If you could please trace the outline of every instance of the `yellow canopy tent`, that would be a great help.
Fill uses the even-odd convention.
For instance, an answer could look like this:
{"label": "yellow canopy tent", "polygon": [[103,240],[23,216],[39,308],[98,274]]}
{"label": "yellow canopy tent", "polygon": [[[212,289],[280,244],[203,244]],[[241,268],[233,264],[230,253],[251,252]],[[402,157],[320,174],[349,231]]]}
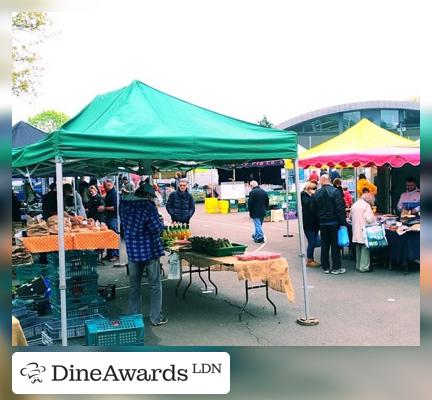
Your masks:
{"label": "yellow canopy tent", "polygon": [[334,166],[338,164],[342,166],[354,165],[355,166],[364,165],[364,159],[367,159],[367,152],[375,149],[379,149],[397,147],[411,147],[416,144],[411,140],[400,136],[384,129],[374,124],[367,119],[363,119],[352,127],[335,137],[308,150],[299,154],[299,163],[301,167],[306,168],[310,166],[320,167],[324,165]]}

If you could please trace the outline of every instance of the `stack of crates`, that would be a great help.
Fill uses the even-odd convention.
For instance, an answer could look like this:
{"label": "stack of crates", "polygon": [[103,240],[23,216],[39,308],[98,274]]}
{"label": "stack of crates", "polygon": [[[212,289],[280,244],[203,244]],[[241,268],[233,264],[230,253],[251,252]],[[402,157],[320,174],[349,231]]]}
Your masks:
{"label": "stack of crates", "polygon": [[[83,337],[85,336],[85,324],[87,320],[91,320],[104,319],[102,315],[97,314],[93,315],[89,315],[80,317],[70,318],[67,319],[67,339]],[[42,343],[45,345],[53,345],[61,341],[61,320],[52,320],[44,323],[41,335]]]}
{"label": "stack of crates", "polygon": [[241,198],[239,199],[238,200],[238,212],[246,212],[247,210],[247,203],[245,198]]}
{"label": "stack of crates", "polygon": [[107,346],[130,345],[144,345],[144,325],[143,316],[140,314],[132,314],[134,315],[123,316],[116,320],[103,319],[87,320],[85,323],[86,345],[91,346]]}
{"label": "stack of crates", "polygon": [[41,276],[45,276],[47,274],[48,266],[41,264],[23,264],[15,266],[16,279],[19,284],[23,284],[31,282],[35,277]]}
{"label": "stack of crates", "polygon": [[219,212],[218,203],[218,199],[216,198],[206,198],[205,201],[205,211],[208,213],[217,213]]}
{"label": "stack of crates", "polygon": [[[98,296],[98,275],[96,271],[98,259],[98,255],[96,251],[67,251],[65,263],[66,265],[66,290],[67,318],[79,317],[91,314],[96,314],[102,311],[105,301]],[[51,307],[54,315],[60,318],[60,300],[59,277],[59,270],[58,253],[49,253],[47,257],[49,270],[48,274],[48,278],[50,282],[51,296]]]}
{"label": "stack of crates", "polygon": [[230,213],[229,212],[229,200],[219,200],[218,203],[218,209],[219,213],[226,214]]}
{"label": "stack of crates", "polygon": [[40,340],[43,327],[43,323],[41,319],[38,315],[38,312],[30,309],[24,305],[16,305],[12,307],[12,313],[19,321],[25,337],[29,346],[34,345],[40,344]]}

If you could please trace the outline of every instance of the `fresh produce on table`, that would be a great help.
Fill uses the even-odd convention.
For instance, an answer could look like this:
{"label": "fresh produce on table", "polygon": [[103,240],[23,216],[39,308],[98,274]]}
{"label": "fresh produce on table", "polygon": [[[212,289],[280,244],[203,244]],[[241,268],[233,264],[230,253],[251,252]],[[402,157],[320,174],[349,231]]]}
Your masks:
{"label": "fresh produce on table", "polygon": [[260,261],[266,260],[277,259],[281,257],[281,253],[269,252],[258,251],[256,252],[248,252],[241,255],[236,256],[238,260],[243,261],[261,260]]}
{"label": "fresh produce on table", "polygon": [[227,239],[226,238],[220,239],[216,239],[209,237],[204,237],[196,236],[194,237],[190,237],[189,240],[192,244],[192,247],[199,248],[212,248],[216,249],[223,248],[227,248],[232,247],[232,246],[231,242]]}

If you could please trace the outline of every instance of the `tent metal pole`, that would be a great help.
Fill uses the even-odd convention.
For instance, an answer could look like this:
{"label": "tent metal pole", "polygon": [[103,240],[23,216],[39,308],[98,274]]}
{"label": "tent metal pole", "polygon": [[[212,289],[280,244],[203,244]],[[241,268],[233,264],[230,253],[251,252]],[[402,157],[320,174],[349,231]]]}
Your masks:
{"label": "tent metal pole", "polygon": [[213,166],[210,171],[211,171],[211,197],[214,198],[214,194],[213,179]]}
{"label": "tent metal pole", "polygon": [[286,214],[287,216],[286,221],[286,225],[287,231],[285,235],[284,233],[284,237],[293,237],[293,234],[290,233],[289,222],[289,200],[288,177],[288,170],[289,169],[285,168],[285,178],[286,196],[287,211]]}
{"label": "tent metal pole", "polygon": [[358,177],[358,171],[357,167],[354,167],[354,182],[355,198],[356,202],[358,199],[357,187]]}
{"label": "tent metal pole", "polygon": [[77,204],[76,187],[76,180],[74,176],[72,179],[73,194],[74,200],[74,206],[75,214],[78,215],[77,210]]}
{"label": "tent metal pole", "polygon": [[64,212],[63,189],[63,172],[62,165],[63,161],[60,157],[56,157],[56,175],[57,197],[57,206],[58,228],[58,243],[59,265],[59,286],[60,292],[61,314],[61,334],[62,346],[68,346],[67,327],[66,283],[65,258],[64,229]]}
{"label": "tent metal pole", "polygon": [[120,194],[119,179],[119,175],[118,172],[116,176],[115,176],[116,194],[117,205],[116,209],[117,219],[117,231],[119,235],[120,233],[120,219],[119,210]]}
{"label": "tent metal pole", "polygon": [[299,233],[300,255],[301,262],[302,266],[303,288],[304,293],[305,313],[305,317],[301,317],[297,318],[297,323],[304,326],[311,326],[318,325],[319,321],[315,318],[311,318],[309,314],[309,303],[308,286],[306,265],[305,254],[305,240],[303,230],[303,222],[302,209],[300,188],[299,181],[299,168],[298,159],[295,159],[294,163],[297,206],[298,227]]}
{"label": "tent metal pole", "polygon": [[233,169],[233,182],[237,181],[236,180],[236,171],[234,167]]}

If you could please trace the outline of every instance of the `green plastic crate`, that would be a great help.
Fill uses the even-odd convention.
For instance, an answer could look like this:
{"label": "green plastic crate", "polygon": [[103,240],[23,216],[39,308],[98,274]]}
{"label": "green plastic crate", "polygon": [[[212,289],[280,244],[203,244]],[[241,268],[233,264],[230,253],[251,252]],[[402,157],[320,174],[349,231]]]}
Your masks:
{"label": "green plastic crate", "polygon": [[[94,273],[93,275],[83,278],[78,278],[80,277],[66,279],[66,297],[68,305],[79,304],[86,304],[92,301],[93,299],[98,297],[98,274]],[[50,281],[51,293],[51,302],[55,304],[60,304],[60,298],[59,279],[54,279]]]}
{"label": "green plastic crate", "polygon": [[36,277],[42,276],[46,276],[48,271],[48,266],[41,264],[24,264],[20,265],[17,265],[15,269],[16,273],[16,278],[18,282],[24,284],[32,281]]}
{"label": "green plastic crate", "polygon": [[[96,297],[89,300],[88,303],[76,304],[67,304],[67,318],[75,318],[95,314],[103,314],[106,309],[106,301],[100,297]],[[61,314],[61,308],[60,303],[50,302],[51,310],[54,317],[60,318]]]}
{"label": "green plastic crate", "polygon": [[232,243],[232,247],[218,248],[205,248],[203,249],[205,253],[209,255],[218,257],[231,256],[235,254],[243,254],[248,246],[242,244]]}
{"label": "green plastic crate", "polygon": [[[66,278],[78,277],[82,277],[90,275],[96,272],[98,260],[98,253],[95,251],[65,251],[65,262]],[[51,253],[47,253],[47,258],[49,267],[49,274],[58,277],[59,261],[58,252],[53,252]]]}
{"label": "green plastic crate", "polygon": [[105,346],[128,345],[144,345],[144,325],[143,316],[140,314],[132,314],[134,315],[123,316],[116,320],[103,319],[101,320],[88,320],[85,322],[86,338],[86,344],[89,346]]}

